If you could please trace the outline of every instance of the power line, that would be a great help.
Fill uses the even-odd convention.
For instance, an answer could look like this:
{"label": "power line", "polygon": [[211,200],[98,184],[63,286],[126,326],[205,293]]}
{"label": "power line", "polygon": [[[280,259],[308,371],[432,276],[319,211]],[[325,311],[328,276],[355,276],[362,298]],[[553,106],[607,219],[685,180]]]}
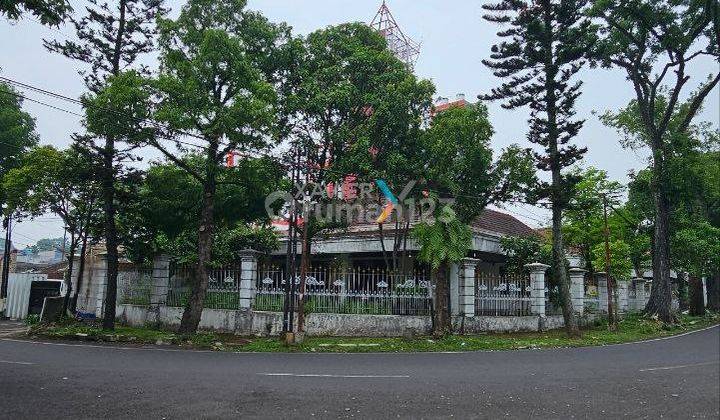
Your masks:
{"label": "power line", "polygon": [[[31,90],[38,93],[85,107],[89,104],[60,93],[55,92],[9,78],[0,75],[0,80],[25,89]],[[135,122],[148,123],[152,125],[156,128],[168,130],[186,136],[205,141],[207,140],[203,137],[188,131],[171,129],[150,118],[134,118]],[[59,111],[83,118],[84,115],[59,107],[19,94],[11,92],[12,94]],[[184,141],[158,133],[160,139],[204,150],[208,150],[210,147]],[[278,157],[270,154],[259,152],[252,154],[235,152],[236,154],[246,158],[266,157],[265,158],[277,159]],[[514,199],[504,201],[504,203],[523,204],[537,206],[548,206],[552,203],[546,202],[530,202]],[[90,105],[94,108],[121,116],[127,117],[127,115],[116,110],[94,105]],[[323,171],[336,175],[342,178],[349,174],[326,168]],[[459,197],[473,199],[486,199],[486,197],[461,194],[455,194],[455,197]],[[539,223],[545,223],[538,219],[524,215],[520,215],[529,218]],[[440,191],[425,188],[425,190],[433,193],[440,194]],[[294,165],[304,166],[308,163],[299,162]],[[283,165],[289,169],[293,163]],[[221,143],[220,146],[227,146],[229,145]]]}

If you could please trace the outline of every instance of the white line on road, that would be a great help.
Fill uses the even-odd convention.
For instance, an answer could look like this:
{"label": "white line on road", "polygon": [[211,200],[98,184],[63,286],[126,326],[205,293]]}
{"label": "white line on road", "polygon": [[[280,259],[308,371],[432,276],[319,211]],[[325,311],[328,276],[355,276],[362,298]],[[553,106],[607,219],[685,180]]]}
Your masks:
{"label": "white line on road", "polygon": [[33,365],[36,363],[28,362],[14,361],[0,360],[0,363],[10,364],[27,365]]}
{"label": "white line on road", "polygon": [[720,363],[719,361],[710,362],[693,364],[681,365],[672,366],[658,367],[641,369],[638,371],[642,372],[653,371],[668,370],[685,368],[712,365]]}
{"label": "white line on road", "polygon": [[326,374],[306,374],[284,373],[257,373],[258,375],[265,376],[293,377],[308,377],[331,378],[365,378],[388,379],[401,379],[410,378],[410,375],[348,375]]}

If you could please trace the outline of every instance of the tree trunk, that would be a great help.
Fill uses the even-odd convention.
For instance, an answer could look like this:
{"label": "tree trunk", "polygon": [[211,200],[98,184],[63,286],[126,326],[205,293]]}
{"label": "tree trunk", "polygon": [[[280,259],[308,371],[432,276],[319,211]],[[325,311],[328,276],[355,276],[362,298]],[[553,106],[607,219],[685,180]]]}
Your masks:
{"label": "tree trunk", "polygon": [[720,312],[720,271],[706,278],[707,296],[707,309],[714,312]]}
{"label": "tree trunk", "polygon": [[114,139],[108,136],[103,154],[103,170],[102,191],[104,203],[105,221],[105,235],[107,264],[106,277],[106,292],[104,304],[104,313],[102,325],[103,329],[114,330],[116,311],[117,283],[118,267],[118,243],[116,222],[115,218],[116,212],[116,207],[114,201],[115,197],[114,172],[114,158],[115,154]]}
{"label": "tree trunk", "polygon": [[305,315],[306,283],[308,272],[310,256],[310,245],[308,235],[308,225],[309,213],[304,211],[303,220],[303,228],[302,249],[300,275],[299,293],[298,300],[297,331],[301,333],[304,332]]}
{"label": "tree trunk", "polygon": [[663,159],[659,150],[653,150],[654,159],[655,189],[654,196],[656,216],[654,233],[653,262],[653,279],[650,297],[644,311],[647,315],[656,316],[665,323],[673,323],[673,317],[671,312],[672,296],[671,291],[670,268],[669,237],[670,215],[670,202],[667,191],[667,184]]}
{"label": "tree trunk", "polygon": [[216,181],[213,173],[210,173],[203,188],[203,198],[201,214],[201,222],[198,234],[198,262],[196,272],[196,276],[190,298],[182,316],[179,332],[186,334],[195,333],[199,325],[209,282],[209,276],[208,269],[212,256],[214,217],[214,201],[216,190]]}
{"label": "tree trunk", "polygon": [[71,311],[74,313],[77,309],[77,302],[81,288],[84,275],[86,256],[88,233],[84,232],[81,248],[76,285],[71,305]]}
{"label": "tree trunk", "polygon": [[689,280],[689,314],[692,316],[701,316],[705,314],[705,309],[703,291],[702,279],[696,276],[690,275]]}
{"label": "tree trunk", "polygon": [[449,267],[447,263],[443,263],[434,271],[435,287],[434,318],[433,327],[433,335],[437,337],[442,337],[452,332],[452,325],[449,307],[450,296],[449,277]]}
{"label": "tree trunk", "polygon": [[570,293],[570,284],[566,266],[566,261],[562,231],[562,212],[564,204],[563,185],[561,174],[562,165],[560,153],[558,146],[559,138],[557,116],[556,78],[558,73],[558,67],[554,64],[553,47],[553,20],[552,9],[549,1],[544,1],[542,5],[545,35],[543,41],[544,54],[545,100],[547,119],[547,143],[549,163],[552,179],[551,193],[552,209],[552,241],[553,271],[556,283],[559,287],[560,297],[565,326],[568,335],[572,337],[579,335],[579,329],[574,314]]}
{"label": "tree trunk", "polygon": [[572,303],[570,291],[570,284],[568,274],[566,268],[566,259],[563,246],[562,225],[562,211],[559,205],[553,202],[552,215],[553,213],[552,240],[553,272],[555,283],[559,285],[560,298],[566,332],[571,337],[579,336],[579,330]]}
{"label": "tree trunk", "polygon": [[70,306],[71,295],[73,291],[72,284],[72,273],[74,265],[74,257],[77,246],[78,239],[73,232],[71,234],[71,241],[69,249],[69,255],[67,255],[67,260],[68,264],[66,272],[64,277],[64,281],[66,286],[66,292],[63,301],[62,315],[64,318]]}

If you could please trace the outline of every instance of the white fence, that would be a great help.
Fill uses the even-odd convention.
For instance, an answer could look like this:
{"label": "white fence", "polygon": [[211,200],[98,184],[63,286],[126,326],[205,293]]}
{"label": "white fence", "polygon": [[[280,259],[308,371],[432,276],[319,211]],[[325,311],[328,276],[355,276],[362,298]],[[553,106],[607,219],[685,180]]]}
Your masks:
{"label": "white fence", "polygon": [[476,272],[475,310],[475,314],[481,316],[519,316],[530,315],[531,309],[530,282],[529,276],[525,275],[505,275],[503,276],[481,272]]}
{"label": "white fence", "polygon": [[[312,313],[369,314],[378,315],[430,315],[431,301],[431,289],[428,274],[422,270],[416,270],[410,274],[394,274],[378,268],[368,269],[358,268],[352,269],[316,268],[309,269],[305,279],[305,312]],[[260,269],[256,284],[255,309],[267,311],[282,311],[285,299],[286,285],[285,270],[276,266],[265,266]],[[301,283],[300,276],[295,277],[295,286],[299,293]],[[297,308],[299,303],[297,298],[293,305]]]}
{"label": "white fence", "polygon": [[25,319],[28,314],[31,289],[33,281],[42,281],[47,280],[47,274],[23,273],[10,273],[8,279],[8,291],[6,310],[6,316],[12,319]]}

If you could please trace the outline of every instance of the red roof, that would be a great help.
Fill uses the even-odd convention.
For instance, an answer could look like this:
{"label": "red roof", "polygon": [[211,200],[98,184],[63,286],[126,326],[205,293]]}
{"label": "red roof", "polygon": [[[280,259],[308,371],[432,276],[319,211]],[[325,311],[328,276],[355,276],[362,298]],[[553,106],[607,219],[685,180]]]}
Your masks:
{"label": "red roof", "polygon": [[485,209],[481,215],[473,222],[472,226],[476,228],[482,229],[510,236],[528,236],[535,235],[535,230],[511,215],[497,211],[488,209]]}

